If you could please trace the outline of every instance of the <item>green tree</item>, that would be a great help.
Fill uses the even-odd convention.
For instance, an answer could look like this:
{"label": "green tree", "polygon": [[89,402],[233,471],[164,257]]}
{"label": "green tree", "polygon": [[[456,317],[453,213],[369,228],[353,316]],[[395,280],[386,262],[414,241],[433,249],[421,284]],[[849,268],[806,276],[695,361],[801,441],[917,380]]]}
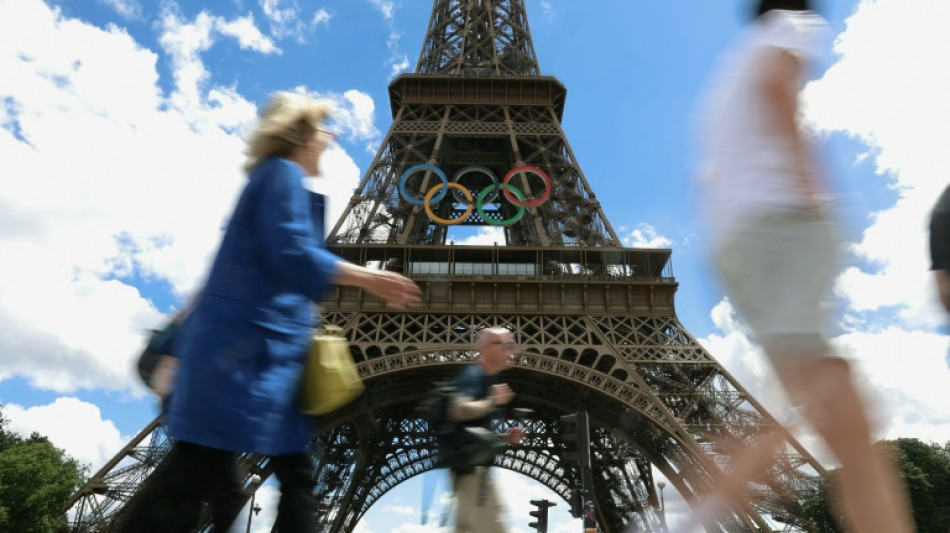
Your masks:
{"label": "green tree", "polygon": [[950,443],[941,446],[933,443],[924,443],[917,439],[899,439],[893,442],[895,455],[900,464],[908,489],[913,509],[918,533],[947,533],[950,522]]}
{"label": "green tree", "polygon": [[835,516],[839,507],[832,503],[835,494],[830,490],[835,482],[835,477],[837,474],[837,470],[833,470],[828,472],[820,481],[817,493],[803,503],[803,509],[805,516],[815,524],[817,533],[840,533]]}
{"label": "green tree", "polygon": [[28,533],[54,533],[65,525],[64,505],[67,499],[82,483],[86,469],[50,443],[48,439],[36,433],[25,439],[7,429],[8,422],[0,410],[0,531]]}
{"label": "green tree", "polygon": [[[947,526],[950,522],[950,443],[942,446],[924,443],[917,439],[898,439],[894,441],[882,441],[876,446],[884,447],[888,455],[898,463],[907,488],[918,533],[947,533]],[[835,505],[833,501],[834,496],[830,489],[837,474],[837,470],[829,472],[821,481],[817,492],[803,504],[804,515],[813,522],[820,533],[841,533],[834,518],[840,506]]]}

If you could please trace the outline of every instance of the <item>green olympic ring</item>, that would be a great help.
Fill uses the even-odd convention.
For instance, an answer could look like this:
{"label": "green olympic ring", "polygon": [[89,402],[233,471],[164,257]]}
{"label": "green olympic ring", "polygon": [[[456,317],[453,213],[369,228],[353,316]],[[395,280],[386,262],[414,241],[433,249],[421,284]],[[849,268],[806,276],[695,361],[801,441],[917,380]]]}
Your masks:
{"label": "green olympic ring", "polygon": [[506,183],[500,184],[493,184],[483,190],[479,195],[475,203],[477,211],[482,219],[489,224],[499,226],[504,226],[513,224],[519,221],[523,216],[526,210],[525,205],[520,205],[517,213],[508,219],[504,219],[500,221],[495,221],[488,217],[483,208],[483,198],[490,192],[497,188],[513,193],[521,203],[525,202],[525,198],[522,192],[514,186]]}

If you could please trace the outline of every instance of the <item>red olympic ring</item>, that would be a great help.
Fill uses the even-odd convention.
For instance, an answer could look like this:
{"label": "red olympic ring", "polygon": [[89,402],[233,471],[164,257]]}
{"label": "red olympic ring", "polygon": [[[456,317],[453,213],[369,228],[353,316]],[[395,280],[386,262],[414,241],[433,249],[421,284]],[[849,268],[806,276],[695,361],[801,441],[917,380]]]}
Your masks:
{"label": "red olympic ring", "polygon": [[517,206],[522,207],[535,207],[546,201],[552,192],[552,185],[549,176],[540,169],[536,167],[522,165],[512,169],[506,175],[503,180],[503,184],[510,184],[510,180],[517,174],[523,172],[537,175],[542,178],[545,184],[545,190],[539,198],[529,202],[525,202],[517,199],[510,189],[505,189],[503,191],[508,201]]}

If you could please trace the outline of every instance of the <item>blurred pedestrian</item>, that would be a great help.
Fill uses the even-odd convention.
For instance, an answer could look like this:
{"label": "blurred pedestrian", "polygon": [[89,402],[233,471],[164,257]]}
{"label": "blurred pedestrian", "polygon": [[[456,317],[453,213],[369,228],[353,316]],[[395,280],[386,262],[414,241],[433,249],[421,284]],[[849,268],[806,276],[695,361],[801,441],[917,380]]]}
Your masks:
{"label": "blurred pedestrian", "polygon": [[[479,331],[475,346],[478,353],[475,364],[467,366],[454,380],[453,386],[459,393],[449,416],[460,422],[458,431],[473,431],[487,439],[501,438],[503,444],[517,445],[521,442],[524,428],[513,428],[501,435],[494,435],[497,420],[500,416],[499,407],[510,404],[515,394],[507,384],[498,382],[498,374],[509,366],[511,358],[517,348],[510,330],[502,328],[487,328]],[[502,507],[490,470],[494,457],[492,453],[485,454],[475,451],[483,460],[453,464],[450,468],[456,505],[455,533],[504,533],[508,530],[503,519]],[[486,446],[478,446],[490,450],[497,449],[488,441]]]}
{"label": "blurred pedestrian", "polygon": [[[754,21],[734,48],[726,54],[714,78],[702,116],[704,154],[701,169],[713,243],[714,265],[733,304],[761,343],[792,402],[816,430],[843,466],[835,488],[846,531],[865,533],[909,533],[913,530],[906,495],[895,467],[872,446],[872,433],[868,414],[856,387],[849,363],[834,353],[826,338],[823,301],[830,293],[840,242],[832,223],[827,202],[827,185],[799,123],[799,93],[829,29],[825,21],[810,9],[808,0],[760,0],[755,3]],[[749,479],[766,468],[784,435],[778,431],[761,438],[758,448],[738,452],[734,467],[700,508],[698,523],[714,517],[723,502],[746,497],[742,492]]]}
{"label": "blurred pedestrian", "polygon": [[283,533],[316,531],[313,465],[307,450],[314,431],[313,420],[300,412],[298,393],[314,322],[312,302],[318,302],[333,285],[355,286],[380,298],[388,305],[400,309],[419,301],[420,290],[408,279],[391,272],[370,270],[344,261],[327,251],[314,223],[314,203],[303,186],[302,178],[320,174],[320,157],[332,137],[321,126],[328,114],[327,106],[299,94],[278,93],[273,96],[248,143],[248,181],[231,216],[210,274],[193,308],[178,332],[175,349],[179,362],[166,417],[169,435],[178,442],[128,505],[118,531],[130,533],[192,531],[197,525],[193,518],[178,516],[177,510],[196,500],[212,504],[214,531],[227,531],[244,501],[234,495],[242,490],[244,477],[237,469],[239,452],[267,456],[282,488],[276,526]]}

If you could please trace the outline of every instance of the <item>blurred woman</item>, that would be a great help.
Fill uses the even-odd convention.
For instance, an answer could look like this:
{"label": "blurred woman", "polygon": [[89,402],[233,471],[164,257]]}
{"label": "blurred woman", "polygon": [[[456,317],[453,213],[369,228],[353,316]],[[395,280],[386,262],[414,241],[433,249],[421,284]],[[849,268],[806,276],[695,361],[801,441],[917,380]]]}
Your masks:
{"label": "blurred woman", "polygon": [[170,453],[127,507],[119,532],[172,532],[193,530],[199,518],[178,513],[199,500],[211,505],[215,531],[226,531],[243,505],[243,477],[237,470],[238,452],[268,456],[282,490],[276,527],[283,533],[315,531],[317,509],[311,460],[306,450],[315,430],[311,418],[300,412],[298,392],[314,323],[313,307],[333,285],[355,286],[378,297],[394,308],[402,308],[419,301],[420,290],[410,280],[391,272],[373,271],[346,262],[324,249],[323,237],[315,226],[312,197],[303,187],[302,178],[320,174],[319,161],[331,135],[320,127],[328,114],[328,107],[300,94],[276,93],[269,104],[248,143],[248,182],[236,205],[204,288],[178,335],[175,348],[180,360],[167,416],[168,434],[177,440]]}
{"label": "blurred woman", "polygon": [[[799,121],[799,94],[829,32],[829,25],[811,9],[810,0],[750,0],[754,22],[723,59],[703,110],[705,159],[702,164],[706,204],[713,241],[714,264],[730,300],[755,334],[797,410],[813,427],[843,466],[834,487],[844,530],[863,533],[909,533],[913,531],[907,496],[895,464],[872,446],[872,424],[849,363],[834,351],[825,332],[829,316],[822,302],[831,294],[840,244],[826,199],[829,187]],[[716,516],[723,502],[745,498],[746,484],[767,469],[775,450],[786,438],[781,430],[758,437],[756,446],[737,453],[729,474],[718,481],[716,491],[704,501],[689,527]]]}

